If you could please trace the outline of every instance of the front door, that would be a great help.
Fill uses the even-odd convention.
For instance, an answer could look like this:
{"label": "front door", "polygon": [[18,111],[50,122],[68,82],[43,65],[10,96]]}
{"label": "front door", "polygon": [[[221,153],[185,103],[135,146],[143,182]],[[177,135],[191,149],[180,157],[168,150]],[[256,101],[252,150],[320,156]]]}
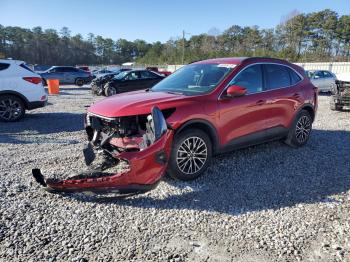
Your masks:
{"label": "front door", "polygon": [[268,99],[268,95],[263,92],[264,86],[262,67],[260,64],[256,64],[247,67],[237,74],[230,83],[229,85],[235,85],[243,87],[247,89],[246,95],[239,97],[227,98],[225,91],[218,100],[219,114],[219,120],[218,125],[222,135],[221,135],[220,140],[222,146],[242,146],[247,143],[250,143],[264,135],[264,131],[266,128],[266,121],[267,109],[266,100]]}

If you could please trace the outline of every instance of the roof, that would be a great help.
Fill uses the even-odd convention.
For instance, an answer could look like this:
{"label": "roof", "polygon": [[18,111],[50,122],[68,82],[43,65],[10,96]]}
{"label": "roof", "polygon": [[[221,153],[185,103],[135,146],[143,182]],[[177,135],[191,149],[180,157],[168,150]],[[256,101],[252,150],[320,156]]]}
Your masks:
{"label": "roof", "polygon": [[264,57],[229,57],[227,58],[217,58],[204,60],[193,63],[196,64],[233,64],[238,65],[242,63],[243,61],[246,62],[273,62],[282,63],[284,64],[289,63],[288,61],[276,58]]}
{"label": "roof", "polygon": [[246,57],[230,57],[228,58],[218,58],[203,60],[193,63],[196,64],[236,64],[236,65],[241,63],[244,60],[248,58]]}

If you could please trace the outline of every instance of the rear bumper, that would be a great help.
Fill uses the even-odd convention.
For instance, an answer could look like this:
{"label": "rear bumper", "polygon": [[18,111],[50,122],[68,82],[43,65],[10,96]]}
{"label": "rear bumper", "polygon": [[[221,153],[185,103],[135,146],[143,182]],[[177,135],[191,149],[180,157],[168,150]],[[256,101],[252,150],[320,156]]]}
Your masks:
{"label": "rear bumper", "polygon": [[47,100],[43,101],[39,101],[29,102],[27,104],[27,110],[30,110],[43,107],[47,105]]}

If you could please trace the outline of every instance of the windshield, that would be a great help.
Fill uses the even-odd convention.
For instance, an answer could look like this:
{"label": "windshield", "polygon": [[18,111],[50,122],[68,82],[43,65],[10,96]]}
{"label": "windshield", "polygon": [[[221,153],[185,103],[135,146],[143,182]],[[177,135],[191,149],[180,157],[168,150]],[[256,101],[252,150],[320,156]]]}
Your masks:
{"label": "windshield", "polygon": [[179,93],[187,95],[196,95],[208,93],[214,89],[222,80],[236,65],[230,64],[191,64],[181,68],[154,86],[151,90],[156,91],[172,92]]}
{"label": "windshield", "polygon": [[122,72],[114,76],[114,79],[120,80],[126,76],[129,72],[130,71],[126,71]]}

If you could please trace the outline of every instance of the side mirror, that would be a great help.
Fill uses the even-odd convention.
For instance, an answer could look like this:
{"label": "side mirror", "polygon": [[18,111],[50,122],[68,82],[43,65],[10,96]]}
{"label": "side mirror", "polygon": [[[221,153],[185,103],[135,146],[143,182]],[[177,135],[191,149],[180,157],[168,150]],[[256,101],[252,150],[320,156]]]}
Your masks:
{"label": "side mirror", "polygon": [[230,97],[237,97],[244,96],[247,92],[246,88],[240,86],[234,85],[232,85],[228,87],[227,92],[227,96]]}

